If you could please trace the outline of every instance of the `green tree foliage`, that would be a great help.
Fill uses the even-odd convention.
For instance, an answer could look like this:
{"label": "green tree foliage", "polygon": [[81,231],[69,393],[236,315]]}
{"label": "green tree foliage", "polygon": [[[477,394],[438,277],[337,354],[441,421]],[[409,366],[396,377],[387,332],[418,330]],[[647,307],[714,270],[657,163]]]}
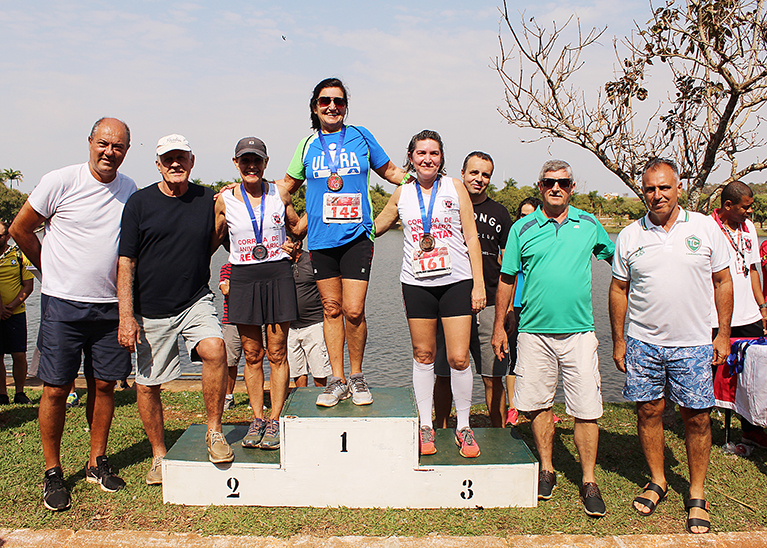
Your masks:
{"label": "green tree foliage", "polygon": [[300,218],[306,212],[306,200],[305,196],[306,190],[306,185],[302,184],[299,188],[297,192],[292,195],[292,201],[294,209]]}
{"label": "green tree foliage", "polygon": [[373,216],[374,218],[383,210],[391,196],[391,194],[385,191],[381,185],[377,183],[371,190],[371,197],[373,208]]}
{"label": "green tree foliage", "polygon": [[0,174],[0,180],[8,182],[10,188],[12,188],[15,180],[17,184],[23,180],[23,174],[19,171],[8,168],[1,171]]}
{"label": "green tree foliage", "polygon": [[763,224],[766,219],[767,221],[767,194],[755,194],[754,197],[752,220],[756,223],[762,228],[764,228]]}
{"label": "green tree foliage", "polygon": [[524,186],[517,189],[517,181],[512,178],[506,180],[504,188],[496,191],[493,187],[488,187],[488,196],[504,206],[509,212],[514,220],[518,208],[521,201],[528,197],[534,196],[540,198],[540,194],[536,188],[531,186]]}
{"label": "green tree foliage", "polygon": [[27,198],[27,194],[22,193],[16,189],[10,189],[4,185],[0,185],[0,219],[10,222],[14,219],[16,215],[23,205]]}

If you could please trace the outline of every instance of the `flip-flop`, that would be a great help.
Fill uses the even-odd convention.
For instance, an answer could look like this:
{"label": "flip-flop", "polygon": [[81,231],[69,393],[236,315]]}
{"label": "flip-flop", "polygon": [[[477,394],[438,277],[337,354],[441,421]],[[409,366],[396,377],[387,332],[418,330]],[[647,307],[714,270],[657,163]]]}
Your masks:
{"label": "flip-flop", "polygon": [[[689,517],[689,513],[692,508],[702,508],[709,514],[709,503],[704,499],[688,499],[685,503],[685,508],[688,513],[688,517],[686,521],[686,529],[689,533],[696,534],[702,534],[710,532],[710,520],[699,518],[693,518]],[[705,527],[706,531],[697,533],[692,531],[692,527]]]}
{"label": "flip-flop", "polygon": [[668,492],[668,486],[665,491],[657,484],[653,482],[649,482],[644,488],[643,491],[652,491],[659,495],[659,499],[655,502],[645,497],[639,496],[634,499],[633,502],[644,505],[645,507],[649,508],[649,512],[641,512],[632,504],[636,512],[641,516],[648,516],[652,515],[656,508],[665,498]]}

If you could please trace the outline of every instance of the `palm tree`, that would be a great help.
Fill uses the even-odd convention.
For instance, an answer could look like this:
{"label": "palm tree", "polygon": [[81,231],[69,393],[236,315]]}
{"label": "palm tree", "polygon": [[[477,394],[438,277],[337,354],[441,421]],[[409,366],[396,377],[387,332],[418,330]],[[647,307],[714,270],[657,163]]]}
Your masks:
{"label": "palm tree", "polygon": [[15,180],[17,184],[23,180],[23,174],[19,171],[8,168],[0,172],[0,177],[2,177],[2,180],[9,182],[9,186],[11,189]]}

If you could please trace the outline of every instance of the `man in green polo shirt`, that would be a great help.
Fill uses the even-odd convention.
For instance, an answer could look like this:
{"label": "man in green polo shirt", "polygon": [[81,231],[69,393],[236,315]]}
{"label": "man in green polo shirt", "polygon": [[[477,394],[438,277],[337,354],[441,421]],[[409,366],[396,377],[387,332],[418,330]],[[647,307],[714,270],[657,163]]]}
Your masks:
{"label": "man in green polo shirt", "polygon": [[492,345],[500,359],[508,352],[508,341],[504,325],[513,319],[513,314],[507,314],[517,274],[521,270],[524,275],[518,345],[514,401],[518,409],[527,413],[532,422],[532,430],[540,460],[538,499],[550,499],[557,482],[552,461],[554,430],[552,409],[560,367],[562,372],[567,413],[575,418],[574,436],[583,474],[580,496],[587,514],[594,517],[605,516],[606,509],[594,475],[598,442],[598,419],[602,414],[602,402],[591,294],[591,255],[611,262],[615,246],[595,216],[568,205],[574,189],[572,168],[562,160],[549,160],[541,168],[538,186],[544,202],[534,213],[517,221],[509,234],[496,297],[496,312]]}

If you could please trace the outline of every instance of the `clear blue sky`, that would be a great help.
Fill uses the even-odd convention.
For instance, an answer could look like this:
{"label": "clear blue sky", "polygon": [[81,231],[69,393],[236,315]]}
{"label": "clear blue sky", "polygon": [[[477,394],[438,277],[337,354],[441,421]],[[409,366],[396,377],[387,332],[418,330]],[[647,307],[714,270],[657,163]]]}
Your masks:
{"label": "clear blue sky", "polygon": [[[313,85],[327,76],[338,76],[346,82],[351,94],[349,123],[368,126],[395,163],[401,164],[409,137],[424,128],[437,130],[445,140],[448,173],[458,177],[463,156],[476,148],[490,153],[496,160],[495,185],[512,176],[524,185],[534,181],[541,163],[553,155],[572,162],[582,190],[626,192],[624,185],[588,155],[565,143],[521,143],[520,138],[536,138],[534,131],[523,132],[507,124],[496,109],[503,105],[503,87],[489,64],[499,54],[498,37],[499,13],[496,1],[478,0],[472,3],[449,0],[424,6],[398,0],[317,2],[297,1],[164,2],[149,0],[117,3],[94,0],[26,1],[0,0],[0,122],[0,168],[20,169],[25,177],[20,189],[28,193],[47,171],[87,160],[86,137],[94,120],[105,115],[123,118],[132,129],[132,146],[121,169],[143,187],[158,179],[153,153],[158,138],[169,133],[185,134],[197,155],[193,176],[207,182],[234,177],[233,148],[239,138],[253,134],[266,141],[270,156],[267,177],[282,178],[299,140],[309,133],[308,102]],[[628,33],[633,19],[643,22],[649,18],[649,4],[642,0],[583,0],[576,2],[509,2],[510,11],[523,11],[545,25],[578,14],[584,27],[609,26],[601,44],[589,53],[581,81],[594,87],[612,75],[612,36]]]}

